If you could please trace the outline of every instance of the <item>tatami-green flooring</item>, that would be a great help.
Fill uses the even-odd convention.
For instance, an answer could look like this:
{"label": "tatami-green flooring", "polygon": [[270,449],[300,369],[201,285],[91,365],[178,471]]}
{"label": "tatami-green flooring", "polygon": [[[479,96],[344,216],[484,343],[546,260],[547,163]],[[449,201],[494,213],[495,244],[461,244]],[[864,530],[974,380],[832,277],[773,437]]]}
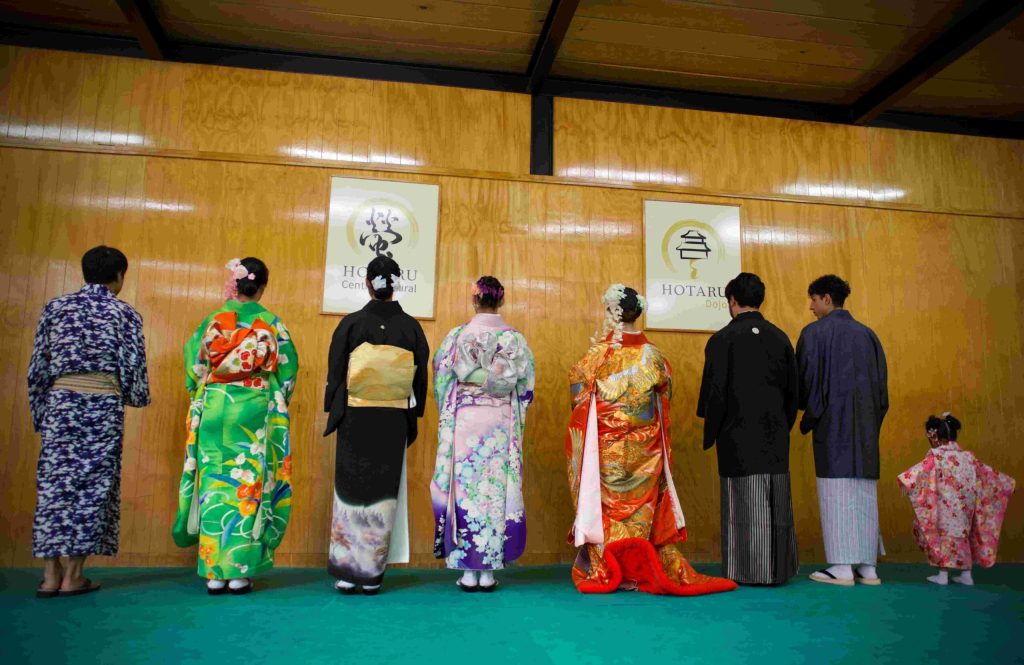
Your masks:
{"label": "tatami-green flooring", "polygon": [[[0,570],[0,663],[101,663],[107,665],[143,663],[215,663],[220,665],[381,663],[391,665],[405,663],[476,665],[567,663],[901,663],[1024,663],[1024,565],[1004,565],[976,572],[976,587],[926,584],[927,566],[883,565],[883,586],[842,588],[807,581],[808,565],[790,584],[777,588],[742,587],[731,593],[691,598],[661,597],[635,592],[583,597],[573,589],[566,566],[522,567],[503,572],[501,589],[492,594],[466,594],[455,588],[453,573],[441,570],[390,570],[382,593],[375,597],[338,595],[323,570],[282,568],[258,579],[257,591],[249,595],[209,597],[192,571],[178,568],[108,568],[89,571],[104,589],[86,596],[41,600],[33,597],[39,570]],[[717,566],[699,566],[702,572],[717,573]]]}

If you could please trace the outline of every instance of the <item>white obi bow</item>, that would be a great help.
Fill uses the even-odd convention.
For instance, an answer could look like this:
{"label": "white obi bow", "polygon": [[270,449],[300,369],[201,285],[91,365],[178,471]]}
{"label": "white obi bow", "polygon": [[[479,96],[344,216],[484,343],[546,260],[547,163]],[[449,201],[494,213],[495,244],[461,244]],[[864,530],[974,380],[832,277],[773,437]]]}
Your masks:
{"label": "white obi bow", "polygon": [[488,331],[479,333],[464,333],[458,338],[455,362],[453,369],[460,382],[480,383],[486,393],[494,396],[503,397],[513,392],[519,379],[527,374],[528,360],[524,344],[519,336],[512,331],[500,331],[496,334]]}

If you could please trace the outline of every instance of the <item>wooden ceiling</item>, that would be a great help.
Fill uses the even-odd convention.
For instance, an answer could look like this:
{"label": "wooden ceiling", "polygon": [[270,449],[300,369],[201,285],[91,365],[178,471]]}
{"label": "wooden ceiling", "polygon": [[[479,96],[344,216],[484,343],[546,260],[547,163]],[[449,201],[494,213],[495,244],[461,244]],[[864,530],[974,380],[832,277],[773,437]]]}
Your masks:
{"label": "wooden ceiling", "polygon": [[[43,46],[62,47],[52,31],[75,31],[80,46],[87,35],[107,36],[106,53],[113,38],[138,39],[150,56],[193,61],[214,57],[200,48],[227,47],[237,54],[271,53],[361,62],[368,61],[443,69],[432,82],[513,89],[522,82],[525,91],[544,93],[547,80],[561,92],[578,83],[598,84],[613,97],[641,89],[650,104],[660,90],[673,105],[685,106],[687,93],[704,93],[705,106],[717,99],[746,100],[753,113],[773,115],[772,108],[805,108],[841,122],[857,104],[887,86],[896,91],[861,117],[874,118],[879,112],[936,116],[974,122],[1024,123],[1024,31],[1023,2],[988,0],[159,0],[0,0],[0,41],[30,44],[33,34]],[[966,41],[971,30],[984,36],[950,57],[946,68],[921,66],[911,82],[896,80],[914,57],[942,38],[956,46],[959,30]],[[983,11],[1000,16],[995,27],[964,28]],[[399,69],[354,70],[353,76],[384,76]],[[505,78],[458,78],[468,70]],[[782,103],[759,110],[758,101]],[[230,64],[257,66],[236,57]]]}

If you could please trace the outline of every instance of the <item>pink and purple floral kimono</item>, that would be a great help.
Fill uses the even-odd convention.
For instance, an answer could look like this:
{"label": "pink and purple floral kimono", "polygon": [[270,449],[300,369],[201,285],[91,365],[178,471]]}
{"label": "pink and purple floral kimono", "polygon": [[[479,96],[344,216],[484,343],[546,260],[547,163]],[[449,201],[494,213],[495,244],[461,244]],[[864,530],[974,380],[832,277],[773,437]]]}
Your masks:
{"label": "pink and purple floral kimono", "polygon": [[500,570],[522,554],[527,536],[522,489],[522,450],[526,411],[532,400],[534,385],[534,360],[523,335],[508,326],[499,314],[478,314],[466,325],[457,327],[448,334],[434,357],[435,393],[439,410],[438,447],[431,491],[435,523],[434,555],[452,569],[473,570]]}
{"label": "pink and purple floral kimono", "polygon": [[969,570],[974,562],[986,568],[994,565],[1000,532],[1009,499],[1014,490],[1015,480],[978,461],[971,452],[962,450],[954,440],[929,451],[925,459],[898,476],[898,482],[910,499],[916,515],[913,528],[917,543],[926,554],[931,565],[947,568]]}

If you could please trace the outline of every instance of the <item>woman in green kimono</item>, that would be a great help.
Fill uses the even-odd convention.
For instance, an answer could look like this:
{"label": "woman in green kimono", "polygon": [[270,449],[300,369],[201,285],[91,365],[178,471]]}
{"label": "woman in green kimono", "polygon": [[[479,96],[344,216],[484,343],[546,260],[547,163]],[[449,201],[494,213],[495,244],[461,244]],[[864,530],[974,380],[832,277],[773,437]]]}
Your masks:
{"label": "woman in green kimono", "polygon": [[295,387],[298,359],[289,334],[279,318],[259,304],[268,280],[269,270],[261,260],[251,257],[227,263],[226,304],[208,316],[185,346],[186,385],[191,397],[185,462],[173,535],[177,545],[185,548],[199,543],[198,575],[207,579],[207,590],[212,596],[224,593],[243,594],[252,590],[251,577],[273,567],[273,556],[284,535],[291,509],[291,469],[288,404]]}

